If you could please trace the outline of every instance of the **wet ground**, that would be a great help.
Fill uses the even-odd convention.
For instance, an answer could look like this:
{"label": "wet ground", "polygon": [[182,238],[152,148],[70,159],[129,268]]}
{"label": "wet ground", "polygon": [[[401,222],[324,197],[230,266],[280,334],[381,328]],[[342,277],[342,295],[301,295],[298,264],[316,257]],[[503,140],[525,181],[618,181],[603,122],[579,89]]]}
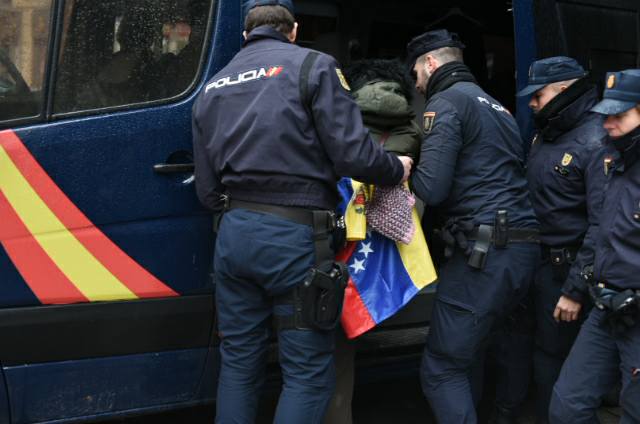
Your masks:
{"label": "wet ground", "polygon": [[[403,377],[402,379],[359,385],[356,389],[353,403],[355,424],[426,424],[435,423],[427,403],[422,396],[417,378],[411,378]],[[174,423],[187,424],[214,423],[214,407],[201,407],[188,410],[169,413],[158,416],[126,420],[118,423],[135,424],[165,424]],[[271,423],[278,395],[273,394],[264,398],[261,403],[257,424],[264,424]],[[615,408],[601,408],[600,415],[603,424],[614,424],[619,422],[619,410]],[[531,401],[526,405],[520,424],[534,424],[535,420],[533,416]]]}

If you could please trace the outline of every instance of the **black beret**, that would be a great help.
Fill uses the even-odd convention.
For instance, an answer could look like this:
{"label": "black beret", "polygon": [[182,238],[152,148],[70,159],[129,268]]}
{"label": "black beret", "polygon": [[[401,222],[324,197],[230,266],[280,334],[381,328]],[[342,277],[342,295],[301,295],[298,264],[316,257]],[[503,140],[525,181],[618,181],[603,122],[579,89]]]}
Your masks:
{"label": "black beret", "polygon": [[451,33],[445,29],[440,29],[427,32],[412,39],[407,46],[407,63],[411,71],[415,65],[415,63],[419,57],[431,51],[445,47],[454,47],[464,49],[465,45],[460,40],[459,36],[455,33]]}

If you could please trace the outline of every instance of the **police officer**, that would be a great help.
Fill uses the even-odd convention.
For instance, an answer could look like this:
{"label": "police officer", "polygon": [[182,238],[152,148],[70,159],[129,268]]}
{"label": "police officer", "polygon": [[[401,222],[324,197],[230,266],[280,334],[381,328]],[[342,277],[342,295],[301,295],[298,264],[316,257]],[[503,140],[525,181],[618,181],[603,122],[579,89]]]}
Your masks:
{"label": "police officer", "polygon": [[597,423],[596,411],[603,397],[621,377],[622,383],[620,401],[623,411],[622,424],[640,423],[640,189],[640,69],[608,73],[603,100],[591,110],[607,116],[604,127],[607,131],[606,152],[598,166],[598,171],[606,178],[602,203],[599,231],[596,237],[593,277],[589,282],[591,295],[595,305],[582,327],[553,390],[550,408],[550,423]]}
{"label": "police officer", "polygon": [[334,388],[334,327],[340,314],[341,298],[346,271],[334,262],[329,242],[338,195],[336,185],[339,176],[350,176],[373,184],[393,185],[407,179],[412,159],[388,154],[372,140],[363,125],[359,109],[348,93],[349,88],[336,62],[329,56],[295,46],[297,27],[291,0],[252,0],[247,5],[244,46],[231,62],[208,82],[194,105],[193,119],[196,189],[202,204],[219,211],[221,195],[226,210],[219,225],[214,262],[218,324],[221,341],[221,361],[217,399],[217,423],[250,423],[255,420],[259,391],[264,380],[266,356],[272,317],[278,330],[279,357],[284,383],[275,418],[275,423],[321,423]]}
{"label": "police officer", "polygon": [[479,87],[470,71],[462,62],[463,45],[457,35],[444,30],[429,31],[413,40],[408,44],[408,57],[416,79],[416,88],[426,96],[426,105],[423,117],[425,135],[422,144],[419,163],[411,179],[415,192],[429,206],[439,206],[446,216],[447,222],[441,233],[449,247],[446,252],[449,259],[440,270],[438,289],[422,363],[421,378],[424,392],[439,423],[473,423],[477,421],[475,406],[479,398],[482,382],[476,376],[491,331],[522,298],[528,290],[539,256],[537,241],[537,223],[530,203],[524,170],[524,151],[517,125],[509,111]]}
{"label": "police officer", "polygon": [[588,306],[588,292],[584,279],[579,276],[586,265],[593,263],[593,240],[598,228],[598,211],[601,201],[597,199],[604,183],[601,173],[592,166],[602,148],[601,141],[606,134],[602,126],[603,117],[589,111],[598,101],[597,89],[587,79],[585,70],[574,59],[560,56],[535,61],[530,68],[528,86],[518,93],[518,97],[531,97],[529,105],[534,112],[534,121],[537,131],[529,154],[527,173],[533,207],[540,224],[540,238],[542,250],[542,261],[531,290],[535,312],[534,378],[537,390],[537,422],[547,422],[549,403],[552,389],[579,330],[583,315],[582,311]]}

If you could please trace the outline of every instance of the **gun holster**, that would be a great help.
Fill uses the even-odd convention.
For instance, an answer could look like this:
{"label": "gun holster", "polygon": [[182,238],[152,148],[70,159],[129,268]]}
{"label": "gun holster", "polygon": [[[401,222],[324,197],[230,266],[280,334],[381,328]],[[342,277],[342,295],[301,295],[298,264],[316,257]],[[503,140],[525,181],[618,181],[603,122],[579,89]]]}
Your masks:
{"label": "gun holster", "polygon": [[477,233],[477,238],[467,262],[470,267],[481,270],[485,267],[487,256],[492,240],[492,227],[487,225],[479,225]]}
{"label": "gun holster", "polygon": [[294,297],[296,329],[310,329],[322,331],[327,331],[335,329],[341,317],[344,295],[348,279],[348,271],[345,263],[333,262],[327,262],[317,267],[312,268],[302,284],[296,288]]}

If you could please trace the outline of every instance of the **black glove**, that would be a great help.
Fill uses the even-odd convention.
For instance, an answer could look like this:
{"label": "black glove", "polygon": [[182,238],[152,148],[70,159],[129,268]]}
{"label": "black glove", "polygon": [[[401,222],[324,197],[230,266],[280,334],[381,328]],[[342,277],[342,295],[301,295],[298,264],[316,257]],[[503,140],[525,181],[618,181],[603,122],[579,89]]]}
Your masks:
{"label": "black glove", "polygon": [[471,253],[466,235],[472,231],[475,227],[474,223],[471,221],[465,221],[460,218],[450,218],[445,224],[441,231],[441,236],[445,246],[444,254],[447,259],[452,257],[457,247],[461,248],[467,256]]}

